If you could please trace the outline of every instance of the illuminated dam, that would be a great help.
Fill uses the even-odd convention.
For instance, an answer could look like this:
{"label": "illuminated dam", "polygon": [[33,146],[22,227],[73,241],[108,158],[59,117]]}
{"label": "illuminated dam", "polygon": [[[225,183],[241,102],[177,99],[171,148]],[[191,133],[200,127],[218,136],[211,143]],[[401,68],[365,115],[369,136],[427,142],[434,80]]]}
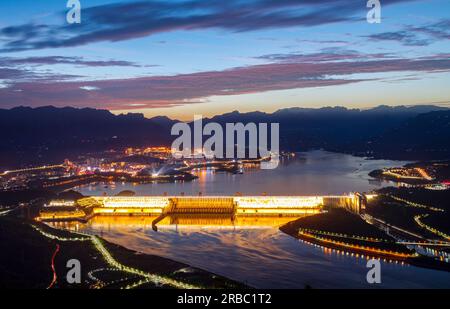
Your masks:
{"label": "illuminated dam", "polygon": [[354,213],[358,213],[365,208],[365,196],[357,193],[347,195],[337,196],[197,196],[141,196],[123,197],[119,196],[107,197],[89,197],[78,200],[71,207],[64,204],[60,207],[47,207],[42,210],[38,219],[46,221],[89,219],[95,216],[149,216],[158,217],[155,224],[166,216],[177,215],[182,216],[203,215],[241,217],[292,217],[320,213],[324,207],[333,207],[344,208]]}

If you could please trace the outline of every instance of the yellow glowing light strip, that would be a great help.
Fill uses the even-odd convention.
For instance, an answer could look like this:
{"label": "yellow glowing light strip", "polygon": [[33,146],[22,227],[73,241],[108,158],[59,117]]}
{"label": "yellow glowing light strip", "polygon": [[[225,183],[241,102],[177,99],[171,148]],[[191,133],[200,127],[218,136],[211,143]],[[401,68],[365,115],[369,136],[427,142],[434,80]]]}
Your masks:
{"label": "yellow glowing light strip", "polygon": [[424,178],[428,180],[433,180],[433,178],[422,168],[417,167],[416,169],[415,167],[416,172],[417,170],[419,174]]}
{"label": "yellow glowing light strip", "polygon": [[102,255],[105,261],[111,266],[121,270],[132,274],[139,275],[143,277],[156,284],[161,284],[173,286],[177,288],[184,289],[200,289],[201,287],[186,283],[177,281],[173,279],[166,277],[154,274],[150,274],[140,270],[130,267],[124,265],[115,260],[111,254],[104,246],[101,242],[99,238],[96,236],[87,235],[87,237],[73,238],[67,238],[56,236],[46,232],[41,229],[37,227],[32,225],[34,229],[44,236],[51,239],[62,241],[82,241],[91,240],[95,247]]}
{"label": "yellow glowing light strip", "polygon": [[138,214],[142,213],[149,214],[160,214],[164,211],[163,210],[162,208],[94,208],[93,211],[94,214],[112,214],[117,213],[134,214]]}
{"label": "yellow glowing light strip", "polygon": [[403,175],[396,173],[388,171],[383,172],[384,175],[392,176],[398,179],[408,179],[417,180],[421,180],[425,179],[423,177],[415,176],[409,176]]}
{"label": "yellow glowing light strip", "polygon": [[[327,254],[332,252],[338,254],[354,257],[356,258],[367,259],[367,260],[371,258],[369,255],[360,254],[358,253],[348,252],[343,250],[331,248],[325,247],[327,246],[320,245],[316,243],[304,240],[305,239],[299,239],[300,243],[304,243],[314,247],[319,248],[323,250],[323,252]],[[398,265],[399,261],[397,260],[391,261],[393,260],[389,260],[389,262],[389,263],[394,262]],[[404,261],[400,261],[401,266],[405,264]],[[387,262],[388,261],[384,257],[382,261]],[[376,259],[381,260],[379,257]]]}
{"label": "yellow glowing light strip", "polygon": [[444,238],[448,240],[450,240],[450,235],[447,235],[447,234],[432,227],[424,223],[419,219],[424,218],[429,216],[429,214],[425,214],[423,215],[416,215],[414,218],[415,222],[421,227],[426,229],[431,232]]}
{"label": "yellow glowing light strip", "polygon": [[323,198],[319,197],[235,197],[233,201],[237,204],[238,208],[259,208],[296,207],[317,207],[323,204]]}
{"label": "yellow glowing light strip", "polygon": [[90,240],[90,237],[78,237],[74,238],[62,237],[58,236],[48,233],[36,226],[32,225],[30,226],[42,235],[50,239],[67,242],[65,241],[85,241]]}
{"label": "yellow glowing light strip", "polygon": [[56,219],[66,219],[77,218],[81,218],[85,217],[85,213],[83,212],[81,213],[65,213],[67,214],[61,213],[40,213],[39,217],[37,219],[41,220]]}
{"label": "yellow glowing light strip", "polygon": [[366,241],[371,242],[389,242],[388,240],[384,239],[375,238],[371,237],[367,237],[343,234],[344,233],[336,233],[311,229],[302,229],[302,228],[298,231],[303,231],[307,233],[318,234],[343,238]]}
{"label": "yellow glowing light strip", "polygon": [[418,208],[423,208],[428,209],[434,211],[444,212],[444,209],[439,208],[418,203],[410,201],[407,200],[393,195],[388,194],[385,196],[387,196],[397,201],[399,201],[405,203],[410,206]]}
{"label": "yellow glowing light strip", "polygon": [[318,213],[321,211],[318,209],[287,209],[268,208],[264,209],[237,209],[236,212],[238,214],[297,214],[314,213]]}
{"label": "yellow glowing light strip", "polygon": [[117,268],[123,271],[137,275],[141,276],[156,284],[163,284],[173,286],[177,288],[184,289],[199,289],[200,287],[194,285],[181,282],[165,277],[153,274],[150,274],[140,270],[130,267],[121,264],[115,260],[107,249],[103,245],[100,240],[95,235],[91,239],[97,249],[103,256],[105,260],[109,265]]}
{"label": "yellow glowing light strip", "polygon": [[317,241],[334,245],[351,249],[380,254],[382,255],[386,255],[404,258],[413,257],[417,256],[417,254],[409,254],[391,251],[387,251],[385,250],[361,246],[336,241],[316,236],[315,235],[300,231],[299,234],[305,237],[317,240]]}

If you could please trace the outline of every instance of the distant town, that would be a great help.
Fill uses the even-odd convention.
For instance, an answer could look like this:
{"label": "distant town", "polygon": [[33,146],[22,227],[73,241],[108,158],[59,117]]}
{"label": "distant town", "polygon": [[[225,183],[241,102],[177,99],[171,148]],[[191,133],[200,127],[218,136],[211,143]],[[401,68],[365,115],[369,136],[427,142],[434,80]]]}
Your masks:
{"label": "distant town", "polygon": [[[196,177],[190,171],[197,168],[210,167],[215,170],[233,173],[241,173],[244,166],[258,165],[266,158],[237,160],[215,159],[207,159],[203,156],[184,157],[178,160],[173,158],[170,147],[149,147],[147,148],[127,148],[122,151],[109,151],[93,156],[88,155],[82,156],[76,161],[65,160],[59,165],[46,165],[0,172],[0,184],[3,190],[19,190],[43,188],[52,189],[70,188],[79,185],[102,181],[122,181],[138,183],[144,183],[162,181],[189,181]],[[282,155],[295,155],[288,153]]]}

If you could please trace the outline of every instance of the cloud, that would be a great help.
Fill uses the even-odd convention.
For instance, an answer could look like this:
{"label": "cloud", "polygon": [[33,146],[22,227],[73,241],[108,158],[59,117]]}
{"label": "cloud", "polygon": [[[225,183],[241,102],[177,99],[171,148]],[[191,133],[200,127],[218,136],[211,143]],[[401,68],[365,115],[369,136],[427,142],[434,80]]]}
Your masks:
{"label": "cloud", "polygon": [[[3,42],[0,52],[10,52],[37,49],[79,46],[91,43],[106,41],[114,42],[149,36],[159,33],[181,30],[191,30],[216,28],[235,32],[239,32],[298,26],[307,27],[343,22],[363,20],[367,9],[361,0],[317,0],[252,0],[248,1],[236,0],[209,0],[161,1],[151,0],[143,2],[119,3],[83,8],[81,24],[68,25],[62,17],[60,25],[50,25],[29,23],[15,26],[10,26],[0,29],[0,38]],[[384,6],[402,2],[409,2],[415,0],[391,0]]]}
{"label": "cloud", "polygon": [[81,57],[75,57],[53,56],[46,56],[44,57],[28,57],[24,58],[4,57],[0,57],[0,66],[28,65],[48,65],[67,64],[84,66],[91,67],[108,67],[112,66],[135,67],[142,67],[135,63],[127,61],[111,60],[85,60]]}
{"label": "cloud", "polygon": [[413,33],[405,31],[400,31],[396,32],[386,32],[375,34],[370,35],[365,37],[375,41],[393,41],[401,43],[407,46],[424,46],[429,45],[431,41],[427,39],[420,39]]}
{"label": "cloud", "polygon": [[[92,67],[110,67],[115,66],[124,67],[145,67],[140,65],[128,61],[110,60],[86,60],[81,57],[46,56],[44,57],[26,57],[22,58],[14,57],[0,57],[0,80],[3,80],[2,84],[9,84],[24,81],[32,81],[51,82],[83,78],[83,76],[71,74],[61,74],[52,72],[48,70],[37,70],[36,67],[51,65],[58,65],[63,64],[68,65]],[[149,67],[149,65],[144,66]]]}
{"label": "cloud", "polygon": [[254,59],[264,60],[272,62],[292,63],[301,62],[325,62],[346,61],[350,61],[358,59],[368,60],[373,59],[391,58],[394,56],[388,53],[384,53],[364,54],[354,50],[349,50],[333,48],[328,49],[322,49],[322,51],[317,53],[306,54],[300,53],[278,54],[272,54],[260,56]]}
{"label": "cloud", "polygon": [[394,41],[402,44],[406,46],[426,46],[431,44],[437,41],[446,40],[450,39],[450,19],[445,19],[438,22],[418,27],[419,26],[408,26],[403,29],[405,30],[394,32],[385,32],[364,36],[366,38],[377,41]]}
{"label": "cloud", "polygon": [[298,42],[303,43],[317,44],[332,45],[348,45],[349,43],[348,41],[340,40],[313,40],[299,39]]}
{"label": "cloud", "polygon": [[33,76],[31,72],[17,69],[7,68],[0,68],[0,80],[11,79],[17,79],[27,77]]}
{"label": "cloud", "polygon": [[93,86],[80,86],[79,88],[83,90],[90,91],[100,90],[98,89],[100,88]]}
{"label": "cloud", "polygon": [[[437,56],[417,59],[395,58],[384,54],[362,55],[342,52],[338,61],[335,61],[336,54],[306,55],[303,59],[294,54],[295,60],[285,61],[279,54],[278,59],[271,63],[234,68],[221,71],[211,71],[170,76],[154,76],[134,78],[85,81],[39,82],[18,82],[0,90],[0,101],[4,107],[11,107],[19,105],[39,106],[44,105],[88,107],[116,109],[128,109],[134,106],[151,108],[183,105],[213,96],[258,93],[275,90],[333,86],[360,82],[374,79],[369,77],[364,79],[355,78],[354,74],[366,74],[400,72],[418,72],[422,74],[437,72],[450,72],[450,58]],[[15,92],[19,88],[22,92]]]}
{"label": "cloud", "polygon": [[0,80],[2,80],[4,84],[12,84],[23,81],[28,81],[55,82],[53,81],[60,82],[65,80],[77,78],[81,78],[83,76],[68,74],[55,74],[44,72],[36,72],[26,69],[10,67],[3,67],[0,63]]}
{"label": "cloud", "polygon": [[410,27],[409,30],[414,32],[417,33],[425,34],[438,40],[446,40],[450,39],[450,19],[443,19],[441,21],[420,27]]}

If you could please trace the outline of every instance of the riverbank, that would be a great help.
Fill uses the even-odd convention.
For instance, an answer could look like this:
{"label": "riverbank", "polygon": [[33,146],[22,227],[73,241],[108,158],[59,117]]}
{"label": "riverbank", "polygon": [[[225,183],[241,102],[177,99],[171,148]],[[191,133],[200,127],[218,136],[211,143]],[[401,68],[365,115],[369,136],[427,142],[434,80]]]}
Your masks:
{"label": "riverbank", "polygon": [[374,226],[367,223],[358,216],[341,209],[331,209],[329,212],[299,219],[280,227],[280,230],[291,236],[306,242],[325,248],[348,255],[349,254],[357,256],[387,260],[402,261],[415,266],[437,270],[450,271],[450,265],[440,260],[418,254],[413,250],[402,244],[400,244],[393,238]]}
{"label": "riverbank", "polygon": [[435,185],[439,185],[443,186],[447,184],[450,179],[450,160],[440,160],[438,161],[423,161],[405,164],[405,165],[392,168],[386,168],[374,170],[369,173],[369,176],[381,180],[385,180],[399,183],[403,183],[416,186]]}
{"label": "riverbank", "polygon": [[177,181],[188,182],[197,178],[197,176],[187,172],[180,172],[176,174],[154,175],[133,176],[133,175],[126,173],[103,172],[105,173],[99,173],[57,178],[52,178],[34,181],[27,185],[32,188],[51,190],[57,192],[73,188],[77,186],[87,185],[88,184],[105,182],[103,183],[122,182],[138,184],[159,183],[173,183]]}
{"label": "riverbank", "polygon": [[[0,287],[7,288],[36,288],[40,289],[51,288],[241,288],[246,286],[239,283],[200,269],[162,257],[152,255],[142,254],[108,242],[96,236],[89,236],[51,228],[46,225],[9,216],[2,216],[0,220],[0,271]],[[65,264],[72,259],[80,260],[81,267],[81,282],[77,284],[69,284],[66,280],[66,275],[69,269]]]}
{"label": "riverbank", "polygon": [[312,216],[301,218],[295,221],[290,222],[279,229],[285,233],[299,239],[329,248],[333,249],[365,256],[386,258],[396,260],[405,260],[415,255],[413,251],[402,245],[396,244],[394,239],[376,228],[362,220],[359,216],[352,214],[342,209],[330,209],[328,212]]}

